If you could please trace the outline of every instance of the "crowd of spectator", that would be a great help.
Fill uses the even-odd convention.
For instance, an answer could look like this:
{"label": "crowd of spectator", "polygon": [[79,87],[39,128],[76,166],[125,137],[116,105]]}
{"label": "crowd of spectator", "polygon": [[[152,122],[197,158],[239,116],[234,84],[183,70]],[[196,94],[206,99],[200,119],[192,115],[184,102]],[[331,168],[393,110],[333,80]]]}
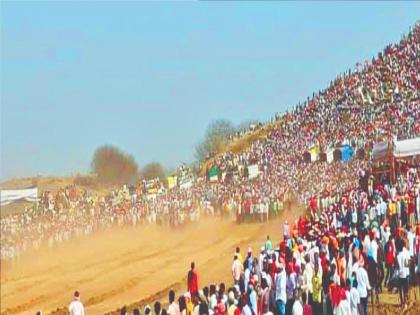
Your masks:
{"label": "crowd of spectator", "polygon": [[[409,299],[409,286],[420,291],[420,186],[418,169],[408,167],[400,174],[397,184],[391,185],[381,180],[372,180],[368,173],[360,173],[358,186],[342,194],[309,199],[307,206],[310,214],[299,217],[293,224],[284,223],[282,240],[276,243],[267,236],[265,243],[256,251],[250,247],[244,257],[237,246],[231,267],[232,280],[228,283],[201,285],[198,271],[193,261],[187,275],[186,291],[177,298],[174,290],[170,290],[167,303],[156,301],[152,309],[148,304],[144,308],[144,314],[167,315],[261,315],[280,314],[307,315],[312,314],[367,315],[369,298],[372,306],[379,302],[379,293],[386,291],[398,293],[403,311],[415,301]],[[142,313],[141,308],[128,309],[125,305],[120,311],[121,315]]]}
{"label": "crowd of spectator", "polygon": [[[328,193],[341,194],[358,183],[357,174],[370,167],[369,153],[374,143],[396,137],[400,139],[417,137],[420,133],[420,25],[418,24],[397,44],[389,45],[377,58],[339,76],[326,88],[282,116],[276,114],[275,123],[265,138],[255,141],[241,153],[228,152],[213,159],[213,165],[226,175],[213,183],[206,176],[196,178],[194,184],[187,189],[173,188],[152,199],[145,199],[135,192],[130,194],[125,187],[105,197],[101,197],[80,191],[74,186],[60,190],[57,194],[45,193],[36,206],[21,213],[1,218],[1,255],[3,259],[17,256],[28,248],[37,247],[46,240],[51,245],[77,235],[90,233],[100,228],[126,224],[136,225],[141,222],[164,223],[174,226],[181,224],[188,219],[197,220],[202,213],[235,216],[239,223],[251,217],[263,221],[278,213],[285,201],[294,196],[304,203],[312,196]],[[360,159],[355,157],[348,162],[337,161],[330,163],[318,161],[309,164],[303,157],[308,148],[317,145],[322,153],[341,144],[349,144],[355,152],[365,152]],[[257,165],[259,175],[250,180],[246,171],[250,165]]]}

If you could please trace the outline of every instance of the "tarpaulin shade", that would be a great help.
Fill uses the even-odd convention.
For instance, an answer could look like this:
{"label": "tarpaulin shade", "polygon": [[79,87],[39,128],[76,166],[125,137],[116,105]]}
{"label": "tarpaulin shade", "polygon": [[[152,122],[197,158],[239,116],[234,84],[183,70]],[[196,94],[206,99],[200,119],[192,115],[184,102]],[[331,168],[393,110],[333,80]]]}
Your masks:
{"label": "tarpaulin shade", "polygon": [[248,168],[248,178],[251,179],[257,177],[259,174],[259,169],[257,164],[253,164],[255,165],[250,165]]}
{"label": "tarpaulin shade", "polygon": [[330,163],[334,161],[334,154],[335,150],[333,149],[329,149],[326,153],[326,160],[329,164]]}
{"label": "tarpaulin shade", "polygon": [[341,146],[339,150],[340,150],[341,154],[341,161],[348,161],[352,158],[353,154],[353,149],[348,145],[343,145],[345,146]]}
{"label": "tarpaulin shade", "polygon": [[410,157],[418,155],[420,155],[420,137],[417,138],[409,139],[398,141],[395,142],[394,153],[395,158],[403,158]]}
{"label": "tarpaulin shade", "polygon": [[36,187],[35,188],[21,189],[0,190],[0,194],[1,206],[3,206],[19,200],[25,200],[31,202],[36,202],[38,199],[38,191]]}

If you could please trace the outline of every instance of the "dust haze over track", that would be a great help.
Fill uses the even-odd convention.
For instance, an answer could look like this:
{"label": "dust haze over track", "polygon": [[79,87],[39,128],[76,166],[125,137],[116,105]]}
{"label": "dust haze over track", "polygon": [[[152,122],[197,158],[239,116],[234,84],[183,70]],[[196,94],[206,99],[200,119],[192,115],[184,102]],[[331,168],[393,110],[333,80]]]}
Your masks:
{"label": "dust haze over track", "polygon": [[80,291],[88,314],[102,314],[111,312],[124,305],[134,305],[140,301],[144,303],[151,303],[158,299],[166,303],[168,287],[178,290],[186,290],[185,277],[191,261],[195,261],[198,269],[200,285],[222,281],[231,284],[230,268],[235,246],[240,246],[243,254],[250,245],[256,252],[264,241],[267,234],[276,242],[282,237],[283,220],[294,221],[304,210],[296,205],[292,205],[276,220],[263,224],[254,223],[238,225],[234,221],[202,217],[198,223],[192,223],[176,230],[157,226],[139,226],[135,228],[117,228],[78,238],[50,249],[44,248],[29,252],[14,263],[3,264],[1,270],[1,314],[30,314],[42,309],[44,313],[67,314],[66,308],[72,297],[72,292],[76,289]]}

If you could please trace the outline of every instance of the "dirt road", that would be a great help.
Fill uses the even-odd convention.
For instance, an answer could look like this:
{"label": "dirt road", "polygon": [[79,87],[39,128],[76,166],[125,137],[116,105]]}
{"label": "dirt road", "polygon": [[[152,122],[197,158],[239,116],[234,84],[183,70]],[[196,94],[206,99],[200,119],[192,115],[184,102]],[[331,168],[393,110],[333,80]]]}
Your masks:
{"label": "dirt road", "polygon": [[[160,296],[160,291],[166,297],[168,287],[180,289],[185,285],[185,279],[191,260],[195,261],[200,277],[200,283],[205,284],[223,281],[230,283],[230,267],[235,246],[239,245],[244,255],[249,245],[256,251],[263,243],[267,234],[276,240],[280,239],[282,227],[282,219],[264,224],[248,224],[238,225],[233,222],[213,218],[202,220],[198,223],[189,225],[177,230],[154,226],[143,226],[135,228],[115,229],[71,241],[51,249],[44,248],[28,254],[13,264],[3,264],[1,271],[1,314],[31,314],[40,309],[45,314],[66,306],[72,300],[72,294],[75,289],[79,290],[86,306],[87,314],[103,314],[134,302]],[[298,212],[290,210],[282,215],[291,221],[298,216]]]}

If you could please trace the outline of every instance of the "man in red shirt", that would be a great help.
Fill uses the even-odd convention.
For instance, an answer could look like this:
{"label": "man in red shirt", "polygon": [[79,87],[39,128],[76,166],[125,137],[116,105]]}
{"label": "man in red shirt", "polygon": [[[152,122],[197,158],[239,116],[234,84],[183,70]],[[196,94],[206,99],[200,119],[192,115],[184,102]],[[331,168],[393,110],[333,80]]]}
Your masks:
{"label": "man in red shirt", "polygon": [[191,296],[191,297],[196,296],[198,296],[198,275],[195,269],[195,263],[193,262],[191,262],[191,269],[188,273],[187,279],[188,283],[187,282],[188,288],[188,292],[190,292]]}

